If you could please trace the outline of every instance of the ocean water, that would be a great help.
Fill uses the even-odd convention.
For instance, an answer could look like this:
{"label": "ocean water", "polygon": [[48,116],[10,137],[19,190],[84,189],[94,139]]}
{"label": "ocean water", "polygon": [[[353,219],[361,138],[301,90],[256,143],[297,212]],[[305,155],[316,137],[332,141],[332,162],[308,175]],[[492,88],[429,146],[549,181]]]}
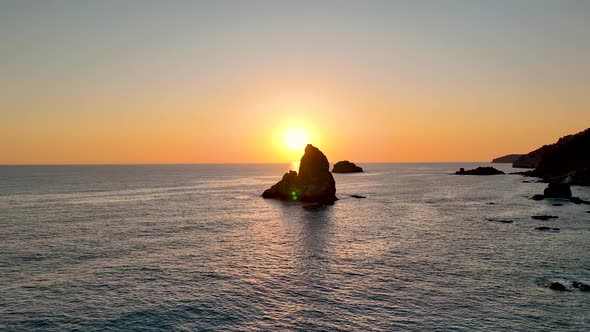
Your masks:
{"label": "ocean water", "polygon": [[[479,177],[450,175],[460,167],[471,168],[483,164],[362,164],[365,174],[335,174],[339,200],[333,207],[262,199],[259,195],[295,164],[240,165],[18,166],[0,166],[0,331],[354,331],[433,330],[590,331],[590,294],[574,289],[563,293],[545,288],[547,280],[590,282],[590,212],[590,206],[552,200],[536,202],[527,198],[543,191],[545,183],[524,183],[520,175]],[[590,200],[590,188],[573,187],[574,195]],[[540,213],[560,217],[545,222],[529,218]],[[541,226],[556,227],[560,231],[542,232],[534,229]],[[493,165],[506,171],[512,171],[509,165]],[[354,199],[351,194],[365,195],[367,199]],[[490,220],[514,220],[505,224]]]}

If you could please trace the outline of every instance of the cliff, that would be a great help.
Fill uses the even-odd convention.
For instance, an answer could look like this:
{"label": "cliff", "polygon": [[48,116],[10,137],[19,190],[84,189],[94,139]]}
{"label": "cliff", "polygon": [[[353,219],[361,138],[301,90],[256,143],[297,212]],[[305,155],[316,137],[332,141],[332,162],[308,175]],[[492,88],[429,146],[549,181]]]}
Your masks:
{"label": "cliff", "polygon": [[590,185],[590,128],[582,132],[560,138],[556,143],[550,145],[546,145],[528,154],[530,160],[539,159],[535,169],[524,173],[526,175],[534,176],[543,178],[548,181],[559,181],[566,180],[569,184]]}
{"label": "cliff", "polygon": [[492,160],[492,163],[513,163],[519,158],[525,155],[521,154],[510,154],[500,157],[496,158]]}

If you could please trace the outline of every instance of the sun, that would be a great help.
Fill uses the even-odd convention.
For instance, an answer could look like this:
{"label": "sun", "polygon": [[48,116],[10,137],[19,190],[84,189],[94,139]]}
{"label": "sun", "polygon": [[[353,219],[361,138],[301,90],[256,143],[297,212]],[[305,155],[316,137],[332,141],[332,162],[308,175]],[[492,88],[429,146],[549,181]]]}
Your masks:
{"label": "sun", "polygon": [[284,136],[284,142],[287,148],[294,151],[297,150],[302,150],[308,143],[308,137],[307,132],[299,128],[292,128],[287,130]]}

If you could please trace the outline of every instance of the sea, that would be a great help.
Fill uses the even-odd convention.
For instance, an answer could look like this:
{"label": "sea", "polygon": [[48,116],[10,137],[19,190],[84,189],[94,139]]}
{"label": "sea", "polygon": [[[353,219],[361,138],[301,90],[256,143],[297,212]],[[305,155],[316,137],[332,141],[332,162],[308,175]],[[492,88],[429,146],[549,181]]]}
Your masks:
{"label": "sea", "polygon": [[[542,193],[546,185],[516,174],[489,176],[461,176],[452,174],[461,167],[469,169],[489,163],[361,163],[365,173],[334,174],[339,200],[332,206],[262,199],[261,193],[281,179],[283,174],[298,164],[0,166],[0,331],[504,331],[590,331],[590,293],[571,287],[571,281],[590,283],[590,205],[578,205],[562,200],[532,201],[530,196]],[[590,187],[572,187],[573,195],[590,201]],[[545,287],[549,281],[561,281],[569,290],[557,291]],[[507,164],[492,165],[508,173],[518,171]],[[558,216],[546,221],[530,218],[536,215]],[[550,231],[535,230],[544,226]]]}

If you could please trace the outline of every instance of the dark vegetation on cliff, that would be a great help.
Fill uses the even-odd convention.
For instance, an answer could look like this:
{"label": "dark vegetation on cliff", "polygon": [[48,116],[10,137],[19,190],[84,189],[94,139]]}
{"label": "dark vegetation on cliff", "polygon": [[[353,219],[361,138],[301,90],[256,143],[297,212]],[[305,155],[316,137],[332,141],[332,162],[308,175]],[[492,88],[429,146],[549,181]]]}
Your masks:
{"label": "dark vegetation on cliff", "polygon": [[519,167],[527,162],[536,169],[522,173],[523,175],[539,177],[549,182],[564,181],[572,185],[590,185],[590,128],[582,132],[560,138],[556,143],[550,145],[546,145],[520,158],[514,162],[513,167]]}
{"label": "dark vegetation on cliff", "polygon": [[514,163],[516,160],[525,155],[519,154],[511,154],[509,155],[508,155],[496,158],[492,160],[492,163]]}

